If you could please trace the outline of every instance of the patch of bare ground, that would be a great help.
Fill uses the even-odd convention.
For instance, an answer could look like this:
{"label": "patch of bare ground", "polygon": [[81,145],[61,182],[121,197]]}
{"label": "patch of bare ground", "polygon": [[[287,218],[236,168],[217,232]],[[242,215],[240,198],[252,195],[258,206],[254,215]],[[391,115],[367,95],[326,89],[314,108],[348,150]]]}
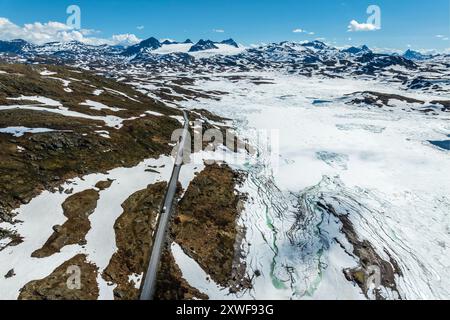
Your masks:
{"label": "patch of bare ground", "polygon": [[256,85],[269,84],[275,84],[273,79],[262,77],[257,77],[259,76],[253,77],[241,76],[237,75],[234,75],[230,76],[224,76],[222,77],[234,83],[238,83],[238,82],[243,80],[247,80],[251,82]]}
{"label": "patch of bare ground", "polygon": [[[65,262],[53,271],[50,275],[43,279],[30,282],[22,288],[19,296],[19,300],[96,300],[99,295],[99,290],[96,278],[97,278],[98,268],[94,265],[88,262],[85,255],[80,254]],[[80,275],[79,290],[77,281],[72,281],[71,277]]]}
{"label": "patch of bare ground", "polygon": [[161,258],[161,267],[158,274],[156,290],[154,300],[190,300],[194,299],[207,300],[208,296],[196,289],[191,287],[184,278],[169,249],[165,249]]}
{"label": "patch of bare ground", "polygon": [[137,192],[130,196],[122,205],[123,213],[116,222],[114,227],[116,235],[116,242],[118,250],[112,257],[107,267],[102,274],[103,278],[107,281],[118,285],[114,290],[114,297],[118,300],[134,300],[139,298],[139,285],[135,283],[129,277],[133,275],[141,275],[145,272],[150,256],[153,243],[153,233],[157,223],[157,219],[165,194],[167,183],[161,182],[149,186],[145,189]]}
{"label": "patch of bare ground", "polygon": [[435,100],[430,102],[430,103],[436,105],[440,105],[442,106],[441,111],[448,112],[450,112],[450,100]]}
{"label": "patch of bare ground", "polygon": [[18,234],[14,231],[8,230],[1,228],[0,229],[0,239],[2,239],[7,240],[4,245],[0,246],[0,251],[4,250],[6,248],[11,246],[15,246],[23,242],[23,238]]}
{"label": "patch of bare ground", "polygon": [[64,246],[75,244],[83,245],[86,242],[85,237],[90,229],[91,225],[88,217],[95,211],[99,197],[98,191],[91,189],[69,196],[62,205],[64,213],[68,220],[61,226],[57,225],[53,227],[54,232],[41,249],[39,249],[32,253],[32,257],[41,258],[50,256],[60,251]]}
{"label": "patch of bare ground", "polygon": [[100,190],[105,190],[109,188],[112,184],[114,181],[115,180],[108,179],[107,180],[98,182],[98,183],[94,186]]}
{"label": "patch of bare ground", "polygon": [[413,103],[424,104],[424,101],[419,100],[399,95],[393,94],[383,93],[372,91],[366,91],[362,92],[356,92],[348,96],[356,95],[357,96],[347,103],[352,104],[366,104],[381,107],[385,106],[389,106],[389,102],[391,99],[396,100],[402,101],[408,103]]}
{"label": "patch of bare ground", "polygon": [[191,113],[195,113],[200,116],[201,119],[205,121],[209,121],[208,120],[217,122],[221,122],[223,123],[232,119],[225,118],[212,113],[212,112],[209,111],[204,109],[194,109],[190,110]]}
{"label": "patch of bare ground", "polygon": [[423,106],[416,110],[424,113],[429,113],[436,114],[436,111],[449,112],[450,110],[450,101],[446,100],[436,100],[430,101],[427,105],[424,101],[400,95],[394,94],[383,93],[371,91],[365,91],[363,92],[357,92],[347,95],[350,99],[346,104],[365,105],[375,106],[380,108],[385,107],[395,107],[390,102],[390,100],[396,100],[404,102],[408,104],[418,104]]}
{"label": "patch of bare ground", "polygon": [[237,222],[245,195],[236,193],[236,187],[242,180],[242,173],[234,171],[225,164],[221,165],[207,165],[205,169],[194,178],[176,208],[176,214],[171,229],[171,238],[180,245],[187,254],[197,261],[202,268],[208,273],[215,282],[225,287],[229,287],[231,292],[237,292],[251,287],[251,283],[245,272],[246,268],[242,263],[241,240],[245,231],[238,227]]}
{"label": "patch of bare ground", "polygon": [[[317,204],[323,209],[332,214],[340,220],[342,224],[342,231],[353,247],[353,254],[359,259],[360,265],[355,268],[347,269],[343,270],[345,277],[350,281],[354,282],[360,287],[364,294],[368,297],[368,293],[373,282],[369,281],[371,277],[376,276],[374,267],[379,268],[381,278],[380,284],[384,287],[390,289],[398,294],[397,286],[395,280],[396,275],[401,276],[403,275],[396,261],[391,256],[389,261],[384,260],[376,251],[370,242],[366,240],[361,240],[357,234],[351,221],[348,215],[342,215],[338,214],[331,204],[327,204],[320,202]],[[374,289],[375,296],[377,300],[383,300],[386,298],[383,297],[379,288]]]}
{"label": "patch of bare ground", "polygon": [[208,99],[218,100],[218,96],[226,94],[225,92],[215,91],[204,91],[188,89],[185,87],[172,83],[170,84],[165,84],[169,87],[159,89],[159,93],[163,95],[163,98],[169,98],[163,94],[168,94],[172,99],[173,101],[192,100],[196,100],[201,98]]}

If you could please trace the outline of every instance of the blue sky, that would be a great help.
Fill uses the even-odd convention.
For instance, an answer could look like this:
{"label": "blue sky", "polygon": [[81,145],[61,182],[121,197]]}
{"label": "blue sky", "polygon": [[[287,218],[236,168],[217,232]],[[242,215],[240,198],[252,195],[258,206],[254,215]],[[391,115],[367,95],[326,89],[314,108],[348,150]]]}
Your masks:
{"label": "blue sky", "polygon": [[[327,41],[341,46],[367,44],[372,47],[405,49],[409,46],[414,49],[443,49],[450,48],[450,0],[320,0],[154,0],[39,0],[0,0],[0,17],[4,17],[20,27],[27,23],[55,21],[65,22],[67,18],[66,9],[68,5],[75,4],[81,8],[81,15],[82,28],[98,30],[96,37],[109,38],[115,34],[134,34],[141,39],[153,36],[160,38],[170,38],[178,40],[207,38],[218,40],[232,37],[239,42],[248,45],[256,43],[289,40],[303,40],[323,38]],[[373,3],[381,8],[381,29],[372,31],[347,32],[350,21],[355,20],[359,23],[366,23],[368,16],[365,9]],[[294,33],[293,29],[301,29],[307,31]],[[0,27],[0,39],[3,32]],[[225,32],[214,32],[220,30]]]}

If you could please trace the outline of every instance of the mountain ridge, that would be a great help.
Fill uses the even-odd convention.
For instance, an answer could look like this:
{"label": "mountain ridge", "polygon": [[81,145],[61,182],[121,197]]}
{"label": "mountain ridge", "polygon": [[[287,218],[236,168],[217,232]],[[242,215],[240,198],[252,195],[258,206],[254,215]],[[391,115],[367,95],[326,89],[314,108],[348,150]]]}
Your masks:
{"label": "mountain ridge", "polygon": [[[449,80],[443,79],[441,70],[448,68],[450,55],[441,54],[430,56],[426,56],[410,51],[403,55],[373,52],[366,44],[359,47],[337,48],[317,40],[306,42],[294,42],[286,41],[247,48],[240,46],[232,39],[216,42],[209,40],[200,40],[195,44],[189,39],[181,43],[171,40],[160,41],[152,37],[134,45],[126,47],[105,45],[95,46],[74,41],[63,43],[54,42],[38,46],[22,40],[0,41],[0,59],[12,62],[22,61],[28,63],[68,64],[86,69],[94,69],[103,72],[112,66],[120,70],[143,68],[156,73],[171,71],[176,72],[234,72],[267,71],[273,70],[310,77],[314,75],[325,77],[337,78],[365,76],[402,82],[408,88],[427,90],[433,88],[438,89],[446,84]],[[429,70],[427,78],[419,75],[425,70]]]}

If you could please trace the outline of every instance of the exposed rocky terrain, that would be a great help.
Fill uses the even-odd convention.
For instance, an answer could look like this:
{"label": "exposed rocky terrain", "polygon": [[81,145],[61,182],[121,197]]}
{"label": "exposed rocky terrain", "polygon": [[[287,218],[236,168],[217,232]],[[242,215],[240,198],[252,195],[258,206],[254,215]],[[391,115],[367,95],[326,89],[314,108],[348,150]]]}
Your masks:
{"label": "exposed rocky terrain", "polygon": [[[98,298],[98,288],[96,279],[97,275],[97,267],[86,261],[86,256],[82,255],[77,255],[54,270],[50,275],[43,279],[34,281],[29,283],[21,290],[19,298],[21,300],[94,300]],[[80,289],[75,289],[67,284],[70,280],[68,270],[77,270],[80,275]],[[76,267],[80,269],[69,269],[72,267]],[[78,286],[77,283],[73,283],[74,286]]]}
{"label": "exposed rocky terrain", "polygon": [[236,186],[241,182],[242,177],[225,165],[221,166],[216,164],[208,166],[194,178],[182,198],[179,202],[171,231],[171,236],[183,249],[190,256],[196,260],[215,282],[225,287],[229,287],[231,291],[239,291],[250,286],[246,273],[245,265],[240,265],[243,257],[240,251],[241,245],[240,241],[244,236],[245,231],[236,224],[242,209],[245,196],[235,193]]}
{"label": "exposed rocky terrain", "polygon": [[64,246],[74,244],[84,244],[86,241],[85,237],[91,227],[89,221],[89,217],[95,210],[99,196],[98,190],[90,189],[68,197],[62,205],[64,213],[68,220],[61,226],[57,225],[53,226],[54,232],[42,248],[33,252],[32,257],[41,258],[50,256],[55,253],[60,251]]}
{"label": "exposed rocky terrain", "polygon": [[[0,141],[2,148],[1,161],[0,220],[11,221],[10,211],[19,205],[27,202],[41,190],[53,188],[67,179],[93,172],[106,171],[118,166],[132,166],[146,158],[170,152],[170,135],[179,125],[177,121],[165,115],[178,115],[179,111],[166,107],[125,85],[87,73],[61,67],[14,65],[4,65],[0,67],[5,73],[0,74],[2,89],[0,93],[2,101],[0,127],[4,128],[17,127],[43,127],[53,130],[45,133],[16,136],[0,132]],[[40,75],[46,70],[66,79],[75,79],[67,86],[73,91],[69,93],[64,91],[62,82]],[[32,101],[44,97],[54,102],[53,106],[37,101]],[[95,100],[94,107],[79,105],[91,99]],[[94,109],[97,104],[104,105],[104,109],[99,110]],[[147,113],[145,111],[159,112],[162,116]],[[109,110],[108,105],[121,110]]]}
{"label": "exposed rocky terrain", "polygon": [[116,241],[119,250],[114,254],[108,266],[105,270],[102,275],[106,280],[119,284],[114,290],[115,298],[123,300],[134,300],[139,299],[139,283],[130,280],[128,276],[133,275],[142,276],[146,270],[147,265],[150,257],[153,240],[153,234],[156,228],[157,220],[165,193],[167,183],[157,183],[159,184],[149,185],[146,189],[137,192],[129,197],[122,205],[124,212],[115,223]]}

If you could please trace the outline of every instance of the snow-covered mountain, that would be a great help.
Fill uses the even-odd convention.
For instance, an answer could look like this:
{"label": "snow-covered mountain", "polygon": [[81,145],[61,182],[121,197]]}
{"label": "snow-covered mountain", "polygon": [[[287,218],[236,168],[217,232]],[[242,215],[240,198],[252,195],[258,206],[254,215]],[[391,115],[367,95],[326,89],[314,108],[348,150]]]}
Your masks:
{"label": "snow-covered mountain", "polygon": [[408,49],[403,55],[403,57],[404,57],[411,60],[424,60],[429,59],[433,56],[429,55],[425,55],[419,52]]}
{"label": "snow-covered mountain", "polygon": [[218,49],[218,47],[210,40],[204,40],[202,39],[190,48],[189,52],[196,52],[201,51],[214,49]]}
{"label": "snow-covered mountain", "polygon": [[0,41],[0,52],[5,53],[14,53],[19,54],[27,51],[34,47],[33,46],[33,45],[23,40],[17,39],[18,40],[6,41]]}
{"label": "snow-covered mountain", "polygon": [[346,52],[350,54],[362,54],[371,53],[372,51],[365,45],[364,45],[360,47],[352,47],[348,48],[341,51]]}
{"label": "snow-covered mountain", "polygon": [[138,44],[129,47],[122,52],[123,55],[129,56],[141,53],[150,50],[154,50],[159,48],[163,45],[155,38],[152,37],[148,39],[143,41]]}
{"label": "snow-covered mountain", "polygon": [[316,75],[333,78],[366,76],[404,83],[405,88],[416,89],[441,89],[449,85],[449,58],[445,55],[427,56],[409,49],[404,55],[376,53],[366,46],[339,49],[317,40],[308,42],[288,42],[274,43],[248,48],[241,47],[232,39],[216,42],[209,40],[200,40],[194,44],[189,38],[183,42],[168,40],[161,41],[152,37],[130,47],[112,46],[94,46],[74,41],[65,43],[50,43],[38,46],[19,40],[0,42],[0,55],[7,59],[12,56],[19,57],[29,62],[71,64],[88,69],[104,68],[125,69],[136,67],[140,68],[144,67],[150,71],[159,72],[170,70],[177,72],[206,72],[215,71],[222,72],[261,71],[274,70],[306,76]]}

